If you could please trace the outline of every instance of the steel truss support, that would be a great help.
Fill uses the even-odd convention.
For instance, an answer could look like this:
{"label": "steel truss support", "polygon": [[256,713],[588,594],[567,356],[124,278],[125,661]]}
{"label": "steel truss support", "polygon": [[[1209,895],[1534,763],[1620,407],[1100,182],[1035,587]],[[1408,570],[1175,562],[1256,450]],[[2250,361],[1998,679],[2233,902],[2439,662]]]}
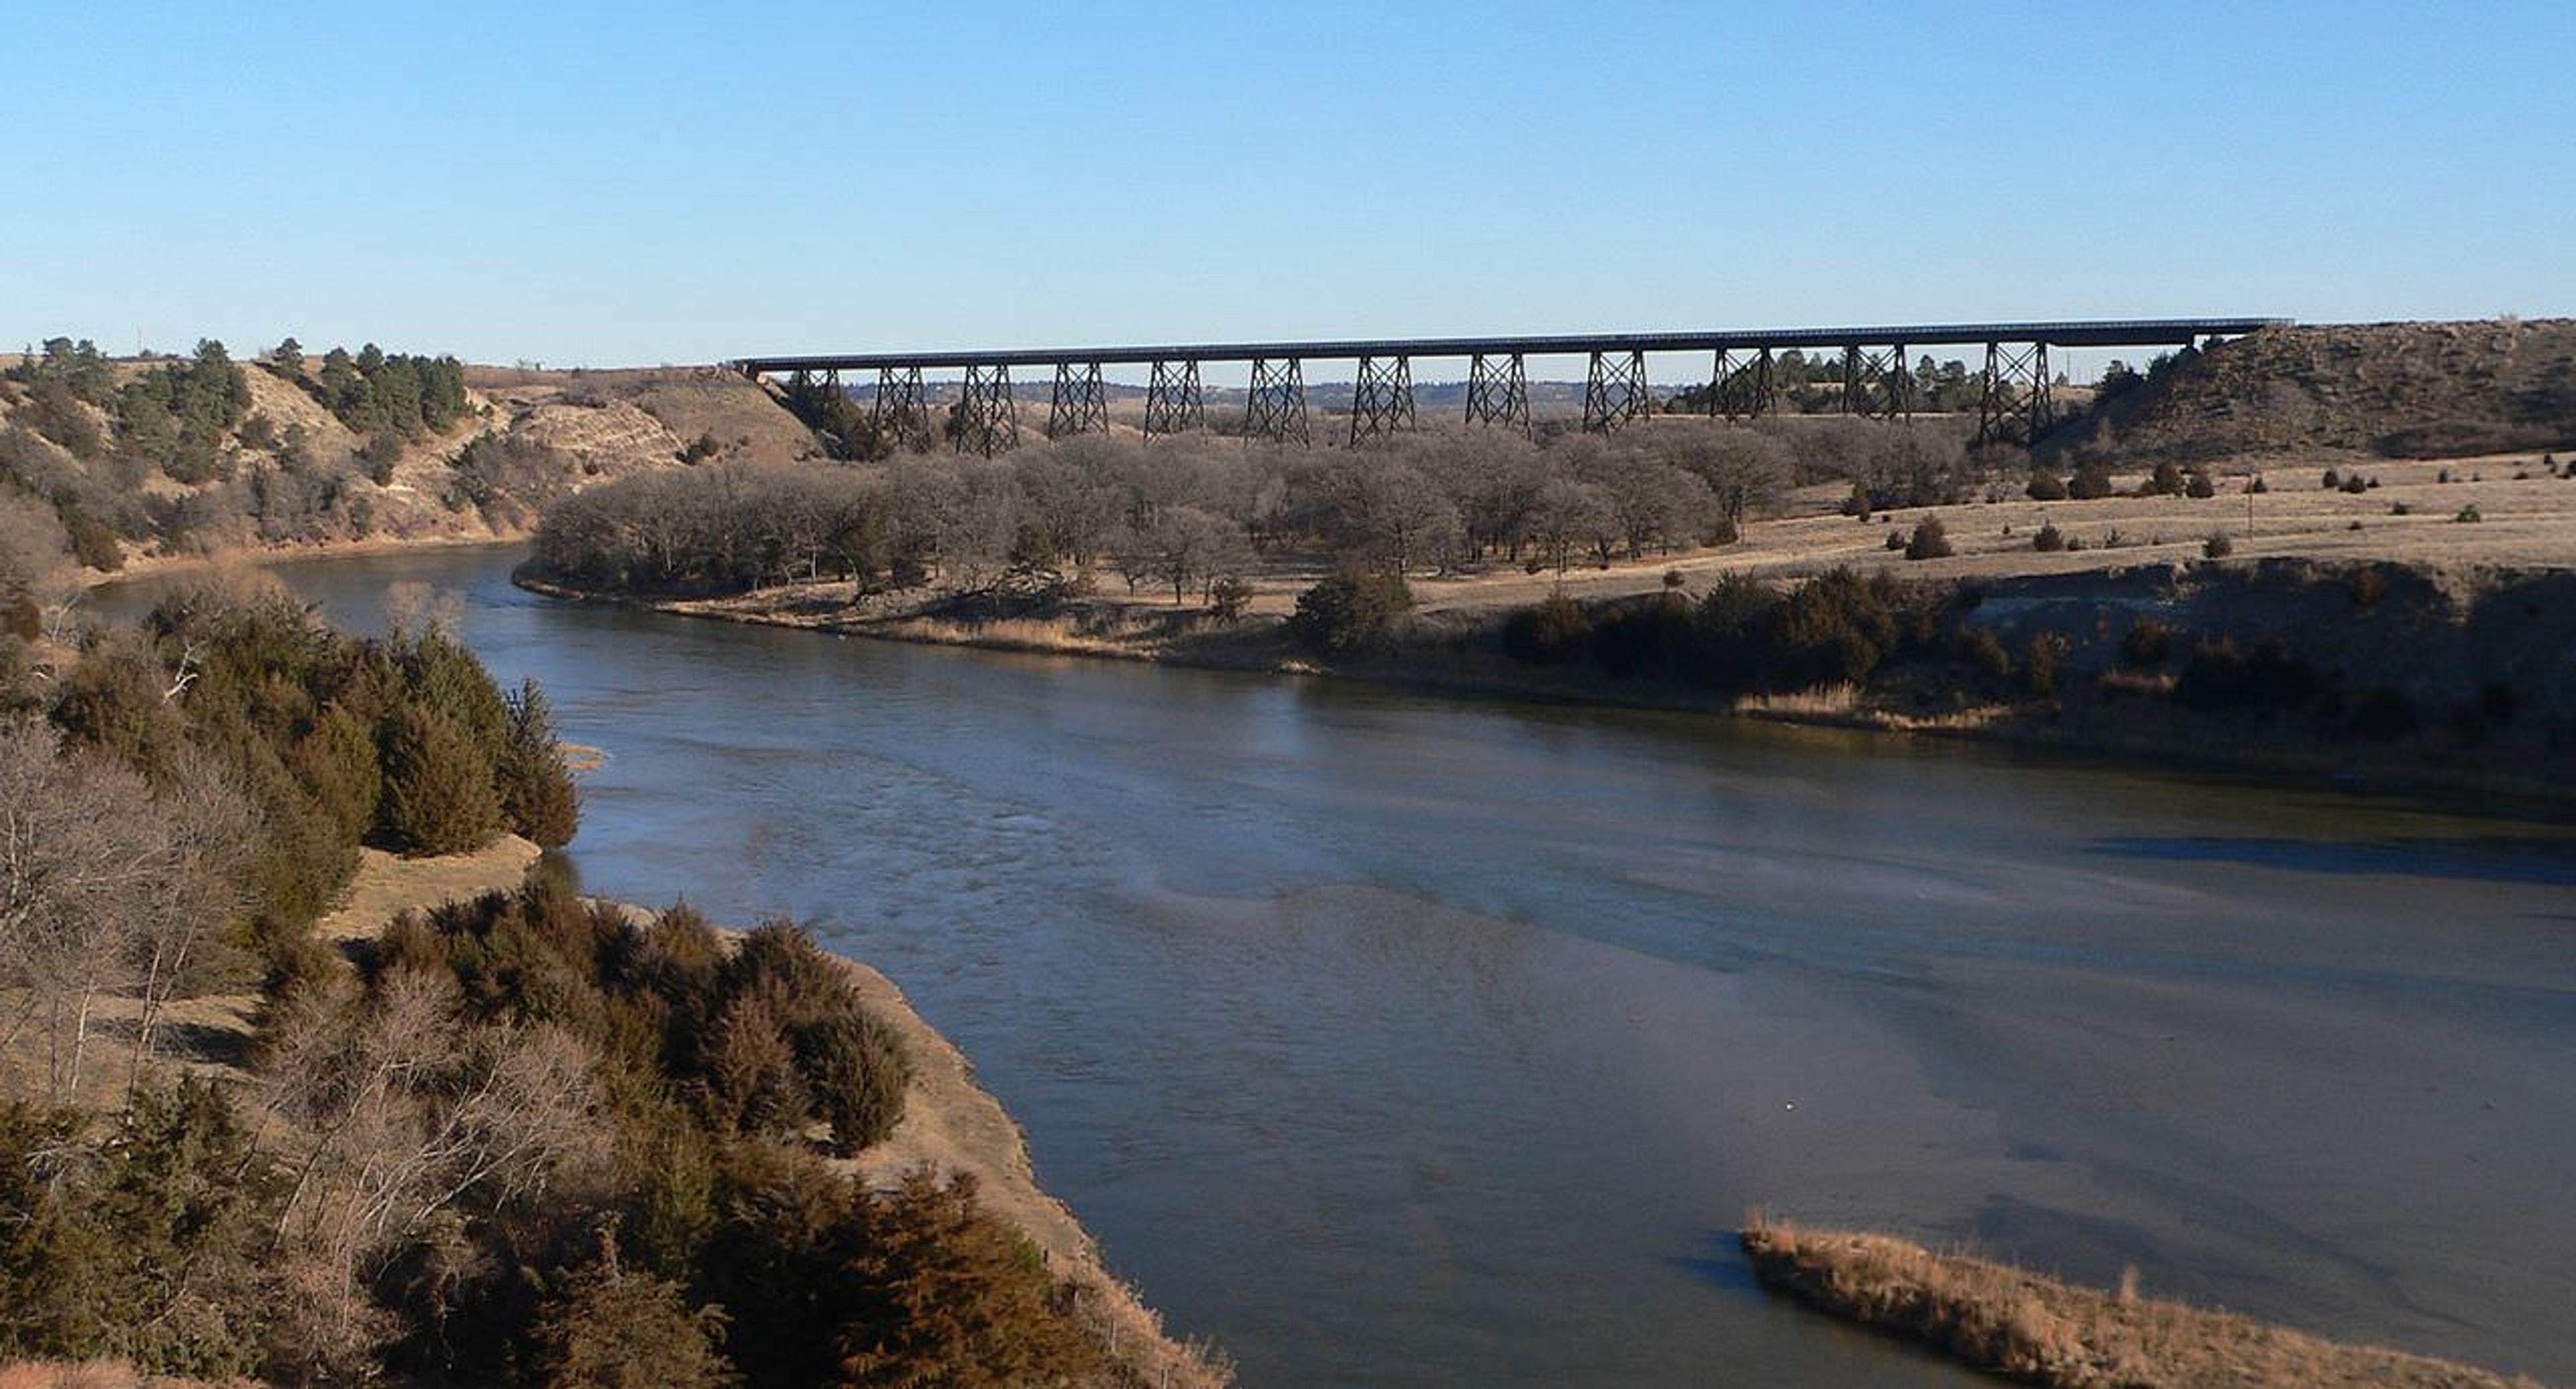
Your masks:
{"label": "steel truss support", "polygon": [[980,367],[968,366],[954,421],[954,446],[958,452],[974,451],[988,457],[1017,448],[1019,440],[1015,403],[1006,366]]}
{"label": "steel truss support", "polygon": [[1612,353],[1597,351],[1590,354],[1582,427],[1589,432],[1608,432],[1630,419],[1648,416],[1654,411],[1643,351]]}
{"label": "steel truss support", "polygon": [[1988,342],[1979,411],[1978,445],[2000,442],[2027,447],[2046,434],[2055,422],[2047,343],[2037,341],[2025,347],[2011,347],[1999,342]]}
{"label": "steel truss support", "polygon": [[890,441],[895,448],[929,449],[932,442],[930,412],[920,368],[880,368],[872,419],[879,438]]}
{"label": "steel truss support", "polygon": [[1097,361],[1079,363],[1063,362],[1056,363],[1046,433],[1051,440],[1089,432],[1109,433],[1109,425],[1101,364]]}
{"label": "steel truss support", "polygon": [[1771,414],[1777,409],[1777,384],[1773,355],[1769,348],[1744,353],[1722,348],[1716,352],[1707,404],[1709,414],[1734,420]]}
{"label": "steel truss support", "polygon": [[1300,358],[1279,359],[1259,358],[1254,359],[1244,433],[1249,437],[1264,438],[1283,443],[1292,439],[1303,446],[1311,443]]}
{"label": "steel truss support", "polygon": [[1157,360],[1153,363],[1146,403],[1144,433],[1148,439],[1206,428],[1205,410],[1197,360],[1193,359],[1176,363]]}
{"label": "steel truss support", "polygon": [[1525,363],[1521,353],[1499,354],[1478,353],[1473,355],[1466,397],[1466,422],[1470,425],[1488,425],[1519,430],[1525,437],[1531,430]]}
{"label": "steel truss support", "polygon": [[1414,429],[1417,421],[1408,356],[1394,356],[1391,366],[1381,364],[1382,359],[1367,355],[1359,359],[1351,411],[1350,444],[1355,447],[1368,438]]}
{"label": "steel truss support", "polygon": [[1914,398],[1913,379],[1903,343],[1883,350],[1854,346],[1845,348],[1843,412],[1869,418],[1910,419]]}

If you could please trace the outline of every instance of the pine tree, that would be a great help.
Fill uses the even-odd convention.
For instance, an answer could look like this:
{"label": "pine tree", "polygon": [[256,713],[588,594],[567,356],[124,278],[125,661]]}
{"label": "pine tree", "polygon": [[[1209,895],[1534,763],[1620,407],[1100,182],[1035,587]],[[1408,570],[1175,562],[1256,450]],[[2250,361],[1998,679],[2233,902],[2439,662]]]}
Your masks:
{"label": "pine tree", "polygon": [[380,811],[385,835],[396,849],[411,856],[467,852],[482,847],[501,826],[500,802],[493,784],[492,762],[451,718],[433,706],[416,699],[405,701],[389,719],[384,738],[384,784]]}
{"label": "pine tree", "polygon": [[558,740],[550,705],[538,683],[532,677],[507,699],[508,727],[506,746],[495,767],[504,818],[513,830],[544,848],[558,848],[570,842],[577,831],[579,816],[578,794]]}

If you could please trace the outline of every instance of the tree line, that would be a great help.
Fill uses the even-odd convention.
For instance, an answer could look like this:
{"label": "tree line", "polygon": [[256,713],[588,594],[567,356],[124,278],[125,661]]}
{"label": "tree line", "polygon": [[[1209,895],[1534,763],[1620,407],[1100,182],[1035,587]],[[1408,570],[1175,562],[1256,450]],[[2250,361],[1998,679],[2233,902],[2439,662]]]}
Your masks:
{"label": "tree line", "polygon": [[855,579],[865,588],[906,588],[937,580],[967,591],[1070,584],[1107,568],[1137,591],[1168,590],[1179,604],[1266,559],[1295,554],[1398,574],[1453,572],[1496,563],[1559,571],[1725,542],[1795,482],[1849,475],[1896,505],[1956,495],[1976,469],[1956,434],[1854,419],[1725,427],[1689,422],[1612,436],[1562,435],[1541,446],[1500,434],[1430,433],[1398,437],[1361,450],[1274,448],[1192,438],[1151,443],[1093,435],[1029,447],[989,460],[962,455],[899,455],[882,466],[714,467],[628,478],[557,501],[543,513],[531,564],[536,574],[591,589],[723,592],[820,577]]}

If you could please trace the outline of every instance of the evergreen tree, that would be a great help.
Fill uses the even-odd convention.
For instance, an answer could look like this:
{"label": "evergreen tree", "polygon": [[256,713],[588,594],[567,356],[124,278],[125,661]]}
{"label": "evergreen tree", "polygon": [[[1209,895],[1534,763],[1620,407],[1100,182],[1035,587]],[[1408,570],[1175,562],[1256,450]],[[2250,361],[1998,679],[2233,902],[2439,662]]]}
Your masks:
{"label": "evergreen tree", "polygon": [[544,848],[560,848],[577,833],[579,814],[578,794],[558,740],[550,705],[538,683],[531,677],[508,700],[508,736],[495,770],[505,818],[513,830]]}
{"label": "evergreen tree", "polygon": [[393,847],[410,856],[467,852],[481,847],[501,828],[501,812],[492,777],[492,762],[453,718],[434,705],[415,698],[399,706],[388,723],[384,738],[384,784],[380,810],[384,834]]}

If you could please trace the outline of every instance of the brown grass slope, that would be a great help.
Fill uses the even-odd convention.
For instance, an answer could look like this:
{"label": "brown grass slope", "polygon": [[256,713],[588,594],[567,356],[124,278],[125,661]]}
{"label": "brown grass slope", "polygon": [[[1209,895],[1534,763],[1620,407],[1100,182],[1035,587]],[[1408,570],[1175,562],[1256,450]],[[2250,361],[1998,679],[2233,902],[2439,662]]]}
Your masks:
{"label": "brown grass slope", "polygon": [[2339,451],[2397,457],[2431,457],[2565,446],[2576,441],[2576,319],[2500,320],[2301,326],[2267,329],[2227,342],[2112,404],[2103,418],[2049,440],[2052,452],[2108,450],[2123,458],[2193,460],[2298,452]]}
{"label": "brown grass slope", "polygon": [[2239,1316],[2165,1301],[2075,1287],[2007,1266],[1955,1255],[1942,1255],[1890,1236],[1758,1222],[1741,1231],[1742,1244],[1760,1280],[1830,1313],[1931,1343],[1980,1369],[2067,1389],[2264,1389],[2268,1386],[2430,1389],[2538,1389],[2532,1381],[2384,1349],[2343,1345]]}

